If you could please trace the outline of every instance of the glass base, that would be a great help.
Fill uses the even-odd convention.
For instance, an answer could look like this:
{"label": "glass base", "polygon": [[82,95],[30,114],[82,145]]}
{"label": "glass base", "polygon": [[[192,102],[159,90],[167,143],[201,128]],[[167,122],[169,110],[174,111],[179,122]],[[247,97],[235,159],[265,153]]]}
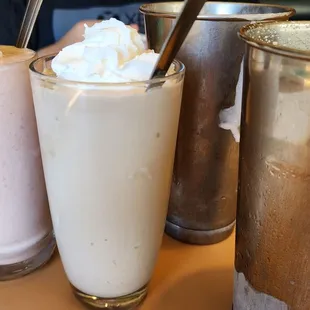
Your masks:
{"label": "glass base", "polygon": [[8,280],[12,280],[26,275],[32,272],[46,264],[49,260],[54,252],[56,245],[53,231],[42,240],[36,246],[42,249],[36,255],[30,258],[19,263],[12,264],[8,265],[4,265],[0,266],[0,281]]}
{"label": "glass base", "polygon": [[233,233],[235,226],[235,221],[225,227],[217,229],[211,230],[195,230],[182,227],[167,220],[166,223],[165,230],[166,234],[173,238],[177,240],[188,244],[199,245],[210,245],[218,243],[223,241],[229,237]]}
{"label": "glass base", "polygon": [[72,287],[75,295],[77,299],[90,308],[101,309],[106,309],[115,310],[113,309],[122,310],[131,310],[135,309],[143,302],[146,297],[147,293],[147,285],[137,291],[133,293],[128,295],[115,298],[103,298],[89,295],[82,292],[77,289],[73,286]]}

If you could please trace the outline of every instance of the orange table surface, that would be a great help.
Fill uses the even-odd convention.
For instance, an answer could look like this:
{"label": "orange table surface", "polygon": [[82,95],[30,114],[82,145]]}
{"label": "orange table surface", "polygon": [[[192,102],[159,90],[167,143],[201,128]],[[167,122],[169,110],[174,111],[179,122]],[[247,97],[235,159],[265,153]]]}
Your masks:
{"label": "orange table surface", "polygon": [[[150,283],[148,296],[139,310],[231,310],[233,278],[234,234],[228,239],[221,243],[210,246],[195,246],[183,244],[165,236],[153,277]],[[48,265],[32,274],[17,280],[4,282],[0,282],[0,310],[82,310],[86,308],[76,300],[72,294],[64,273],[58,254],[57,253]]]}

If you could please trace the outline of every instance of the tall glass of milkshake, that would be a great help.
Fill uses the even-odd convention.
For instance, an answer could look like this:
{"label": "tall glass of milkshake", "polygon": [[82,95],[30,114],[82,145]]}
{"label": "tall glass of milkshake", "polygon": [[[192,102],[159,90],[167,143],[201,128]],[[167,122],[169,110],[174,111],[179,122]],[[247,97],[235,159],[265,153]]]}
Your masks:
{"label": "tall glass of milkshake", "polygon": [[184,66],[176,60],[166,78],[148,80],[159,55],[151,51],[145,51],[143,42],[135,30],[112,18],[85,29],[85,40],[67,47],[55,57],[51,56],[38,59],[30,65],[31,79],[45,176],[55,234],[64,269],[77,297],[85,303],[94,307],[112,309],[132,309],[143,301],[147,292],[147,286],[152,274],[163,235],[171,182],[184,76]]}
{"label": "tall glass of milkshake", "polygon": [[44,179],[32,96],[28,68],[35,55],[33,51],[26,49],[19,49],[12,46],[0,46],[0,280],[4,280],[16,278],[31,272],[46,262],[51,256],[55,247],[55,242],[53,234]]}

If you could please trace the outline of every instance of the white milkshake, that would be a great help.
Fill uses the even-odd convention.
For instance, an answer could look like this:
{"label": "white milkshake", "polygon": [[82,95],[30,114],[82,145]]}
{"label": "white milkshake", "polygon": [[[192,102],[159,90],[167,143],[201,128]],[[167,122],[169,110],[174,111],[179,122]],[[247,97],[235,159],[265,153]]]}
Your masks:
{"label": "white milkshake", "polygon": [[33,51],[26,49],[20,49],[10,46],[0,46],[0,175],[1,179],[0,188],[0,280],[14,278],[30,272],[46,262],[53,252],[54,242],[43,173],[41,158],[30,84],[28,68],[29,63],[35,55]]}
{"label": "white milkshake", "polygon": [[[58,77],[42,76],[32,71],[32,85],[45,175],[55,233],[62,261],[69,280],[76,289],[90,296],[81,299],[98,307],[92,296],[98,297],[111,306],[125,307],[125,301],[133,306],[140,303],[146,293],[146,287],[152,275],[163,234],[168,204],[184,76],[183,66],[176,62],[175,73],[165,79],[165,83],[146,92],[147,82],[138,82],[149,78],[158,56],[150,51],[144,51],[144,45],[136,31],[115,20],[109,20],[86,29],[85,41],[68,47],[53,60],[52,66]],[[128,295],[127,299],[116,298]]]}

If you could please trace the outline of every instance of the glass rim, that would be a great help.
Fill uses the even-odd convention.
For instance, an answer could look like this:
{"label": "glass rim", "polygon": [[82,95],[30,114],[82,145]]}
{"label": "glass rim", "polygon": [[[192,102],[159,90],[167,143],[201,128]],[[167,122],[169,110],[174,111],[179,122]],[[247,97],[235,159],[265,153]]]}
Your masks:
{"label": "glass rim", "polygon": [[287,57],[301,60],[310,61],[310,53],[309,51],[292,48],[279,45],[275,45],[271,43],[265,42],[262,40],[256,39],[250,36],[248,33],[249,30],[258,29],[262,29],[267,28],[270,24],[270,26],[279,25],[310,25],[310,21],[284,21],[278,22],[263,21],[259,23],[251,24],[247,25],[241,28],[238,35],[245,43],[252,47],[274,54]]}
{"label": "glass rim", "polygon": [[[281,10],[281,11],[274,13],[258,13],[252,15],[274,14],[274,18],[267,18],[264,20],[281,20],[289,18],[296,14],[296,10],[292,7],[274,4],[247,3],[241,2],[224,2],[207,1],[205,5],[210,5],[220,4],[224,5],[231,6],[245,5],[251,7],[260,7],[273,8]],[[172,18],[174,19],[178,17],[178,13],[174,12],[164,11],[155,11],[151,6],[158,5],[168,4],[172,5],[181,4],[181,1],[177,1],[173,2],[162,2],[150,3],[141,5],[139,10],[143,14],[147,16],[154,16],[164,18]],[[248,21],[248,19],[243,18],[241,13],[239,18],[238,14],[222,14],[224,15],[216,14],[199,14],[196,20],[215,21],[229,21],[233,22]],[[252,13],[242,14],[244,15],[249,15]],[[284,13],[288,13],[285,16]]]}
{"label": "glass rim", "polygon": [[177,71],[167,76],[152,79],[137,81],[121,82],[115,83],[103,82],[99,82],[77,81],[69,80],[55,76],[51,76],[43,73],[36,70],[35,65],[39,62],[43,60],[50,60],[54,58],[57,54],[55,54],[42,56],[32,61],[29,66],[29,70],[38,77],[45,80],[59,84],[74,85],[88,86],[97,87],[118,87],[139,86],[147,84],[151,85],[156,84],[162,83],[177,77],[185,72],[185,65],[180,61],[176,59],[172,62],[178,66]]}

